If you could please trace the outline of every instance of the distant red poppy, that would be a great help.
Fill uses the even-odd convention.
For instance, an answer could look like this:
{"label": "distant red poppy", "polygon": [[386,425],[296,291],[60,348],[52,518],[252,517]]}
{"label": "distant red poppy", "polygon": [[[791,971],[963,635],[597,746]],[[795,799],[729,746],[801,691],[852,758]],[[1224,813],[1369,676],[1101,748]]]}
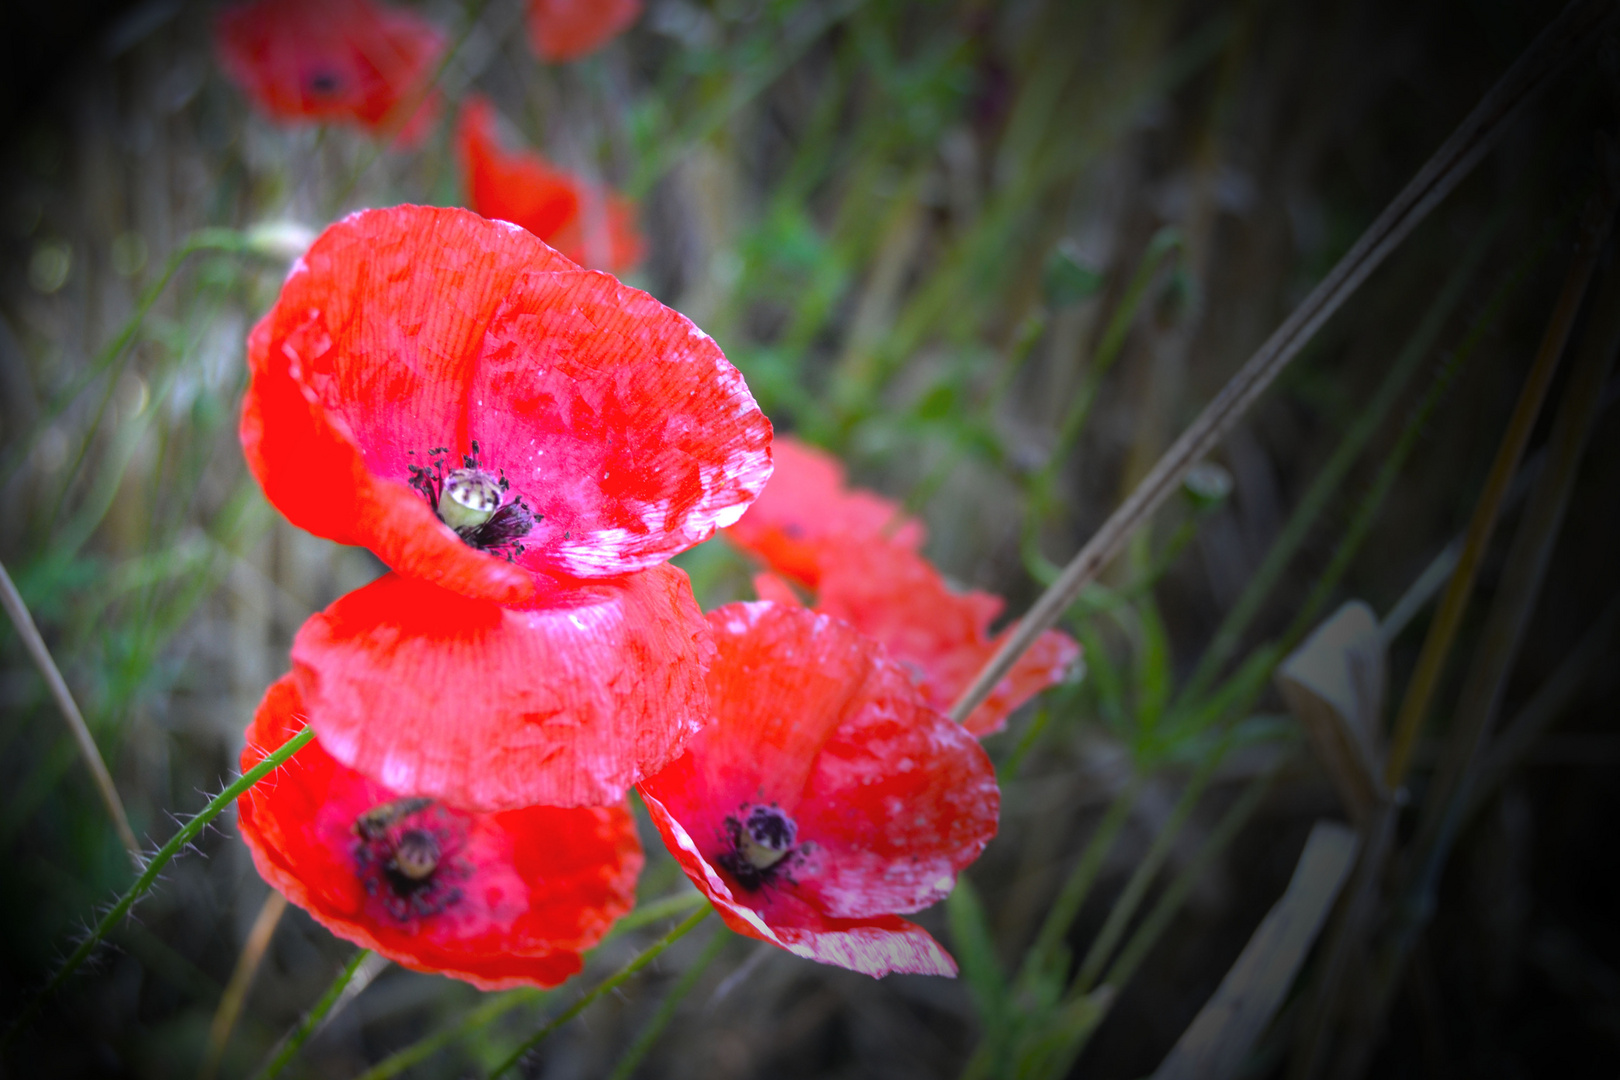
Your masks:
{"label": "distant red poppy", "polygon": [[431,84],[448,42],[442,30],[411,12],[364,0],[254,0],[224,9],[215,22],[216,50],[224,70],[268,115],[283,122],[350,123],[374,134],[396,134],[402,143],[415,144],[426,132],[434,116]]}
{"label": "distant red poppy", "polygon": [[[334,933],[415,970],[448,974],[489,991],[521,985],[555,986],[582,968],[581,953],[598,942],[617,919],[633,907],[635,885],[643,860],[633,820],[624,804],[585,809],[530,808],[491,814],[469,812],[377,783],[333,760],[317,739],[288,764],[238,798],[239,827],[263,878]],[[290,675],[271,685],[248,731],[240,766],[246,771],[298,731],[309,708]]]}
{"label": "distant red poppy", "polygon": [[788,436],[778,436],[772,444],[774,469],[770,483],[752,506],[725,534],[728,540],[763,560],[771,569],[798,584],[815,588],[824,546],[847,541],[884,541],[915,550],[926,540],[922,523],[905,515],[899,504],[869,491],[845,488],[844,469],[833,455]]}
{"label": "distant red poppy", "polygon": [[642,242],[636,228],[634,203],[554,168],[541,155],[530,152],[507,153],[496,138],[494,108],[485,98],[473,97],[464,102],[458,123],[457,137],[471,208],[484,217],[512,222],[528,230],[580,265],[620,273],[635,265],[642,255]]}
{"label": "distant red poppy", "polygon": [[548,577],[599,578],[651,567],[735,521],[769,478],[771,426],[715,343],[681,315],[602,273],[582,270],[521,228],[460,210],[404,206],[355,213],[327,229],[292,269],[278,300],[249,337],[249,381],[240,435],[248,463],[270,501],[296,525],[337,542],[366,545],[398,573],[428,580],[470,596],[517,604],[547,588]]}
{"label": "distant red poppy", "polygon": [[588,55],[629,27],[641,15],[642,0],[529,0],[528,10],[531,41],[536,52],[547,61],[564,62]]}
{"label": "distant red poppy", "polygon": [[[1011,628],[992,638],[988,628],[1005,606],[1002,598],[980,591],[955,592],[922,554],[891,544],[853,542],[825,548],[815,609],[845,621],[884,645],[910,672],[926,698],[936,707],[948,711],[999,647]],[[986,699],[964,722],[968,731],[981,737],[1001,729],[1011,712],[1035,694],[1067,677],[1080,659],[1080,646],[1062,631],[1048,631],[1040,635]]]}
{"label": "distant red poppy", "polygon": [[950,893],[957,872],[976,858],[995,833],[1000,798],[991,764],[973,737],[922,701],[905,671],[851,627],[800,608],[759,602],[724,606],[708,615],[718,650],[708,681],[715,720],[674,764],[639,786],[655,825],[684,870],[733,929],[809,958],[881,977],[890,971],[955,975],[955,964],[927,932],[897,916],[931,905]]}
{"label": "distant red poppy", "polygon": [[663,564],[633,575],[559,589],[515,608],[463,597],[419,580],[389,575],[342,598],[306,622],[293,641],[294,678],[322,744],[335,759],[391,787],[470,809],[495,810],[531,805],[573,806],[614,804],[629,786],[673,760],[709,718],[704,676],[714,649],[684,571]]}

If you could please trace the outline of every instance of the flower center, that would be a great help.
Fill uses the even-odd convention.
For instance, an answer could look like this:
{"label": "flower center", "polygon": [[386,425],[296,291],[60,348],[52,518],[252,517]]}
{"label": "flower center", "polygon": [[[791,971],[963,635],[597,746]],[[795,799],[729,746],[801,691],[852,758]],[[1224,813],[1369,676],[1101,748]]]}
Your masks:
{"label": "flower center", "polygon": [[444,477],[437,507],[438,516],[454,530],[471,529],[486,524],[501,506],[502,494],[497,478],[477,468],[464,468],[452,471]]}
{"label": "flower center", "polygon": [[542,518],[527,507],[521,496],[508,499],[509,483],[503,475],[491,473],[479,465],[480,447],[475,439],[471,444],[472,453],[462,456],[462,467],[446,470],[448,447],[436,447],[428,452],[428,466],[410,464],[410,486],[421,494],[437,516],[467,544],[477,549],[501,553],[510,561],[523,554],[524,546],[520,541],[532,531]]}
{"label": "flower center", "polygon": [[435,915],[462,899],[462,890],[454,883],[468,875],[466,861],[448,858],[461,845],[457,819],[425,797],[409,797],[378,804],[357,817],[351,831],[358,837],[354,850],[356,871],[366,891],[388,915],[402,922]]}
{"label": "flower center", "polygon": [[789,857],[795,854],[796,824],[790,816],[774,804],[739,807],[739,816],[729,816],[724,820],[726,849],[716,859],[720,866],[729,872],[746,891],[756,891],[786,873]]}
{"label": "flower center", "polygon": [[441,853],[439,843],[430,832],[419,829],[409,829],[402,833],[395,843],[389,869],[406,880],[417,883],[425,882],[437,868]]}

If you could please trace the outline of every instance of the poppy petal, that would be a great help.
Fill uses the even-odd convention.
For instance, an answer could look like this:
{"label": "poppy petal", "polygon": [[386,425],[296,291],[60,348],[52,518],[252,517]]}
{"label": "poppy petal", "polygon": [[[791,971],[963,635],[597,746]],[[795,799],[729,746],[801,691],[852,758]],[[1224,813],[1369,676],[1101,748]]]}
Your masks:
{"label": "poppy petal", "polygon": [[[483,815],[410,797],[340,765],[317,740],[287,765],[238,798],[239,826],[261,876],[335,934],[416,970],[449,974],[489,991],[521,985],[554,986],[580,970],[582,957],[634,903],[635,883],[643,861],[632,817],[624,804],[576,809],[537,807]],[[309,711],[291,675],[270,686],[248,731],[240,767],[251,768],[298,730]]]}
{"label": "poppy petal", "polygon": [[923,524],[905,515],[899,504],[868,491],[846,488],[844,468],[833,455],[785,435],[773,440],[773,472],[770,482],[747,512],[726,533],[727,539],[762,560],[770,569],[800,585],[816,588],[826,545],[844,542],[888,542],[912,550],[920,548],[926,537]]}
{"label": "poppy petal", "polygon": [[464,597],[418,580],[391,574],[340,599],[302,626],[293,644],[294,675],[323,745],[338,761],[387,785],[470,809],[493,810],[532,805],[575,806],[613,803],[632,784],[671,761],[708,719],[704,675],[712,654],[711,638],[682,570],[661,566],[622,578],[558,588],[525,607],[507,607]]}
{"label": "poppy petal", "polygon": [[[676,312],[603,274],[580,269],[522,229],[459,210],[405,206],[354,214],[328,229],[294,267],[276,304],[249,336],[250,383],[240,430],[249,465],[271,501],[296,525],[341,542],[366,544],[394,569],[477,597],[520,603],[539,586],[522,574],[609,577],[655,565],[736,520],[770,476],[770,425],[714,342]],[[464,458],[509,482],[505,498],[521,501],[535,517],[513,546],[493,552],[473,548],[438,520],[418,473]]]}
{"label": "poppy petal", "polygon": [[[639,785],[665,840],[696,884],[718,904],[748,909],[731,913],[761,936],[760,923],[806,956],[808,950],[861,959],[858,969],[923,970],[931,953],[896,914],[926,907],[950,893],[956,872],[976,858],[995,832],[999,798],[992,767],[977,740],[924,702],[905,671],[853,627],[800,607],[761,603],[727,605],[708,615],[718,649],[708,680],[714,721],[671,766]],[[776,856],[757,847],[760,836]]]}
{"label": "poppy petal", "polygon": [[529,0],[529,26],[532,45],[540,56],[553,62],[564,62],[588,55],[629,27],[640,16],[642,0]]}
{"label": "poppy petal", "polygon": [[457,127],[457,142],[471,208],[485,217],[516,223],[538,237],[577,264],[618,273],[633,267],[641,258],[643,245],[635,224],[635,204],[551,166],[541,155],[530,152],[507,153],[496,137],[494,108],[488,100],[475,95],[464,101]]}
{"label": "poppy petal", "polygon": [[[1000,598],[980,591],[956,592],[922,555],[895,544],[845,542],[826,546],[822,553],[820,585],[815,608],[847,622],[888,647],[892,655],[908,667],[922,692],[937,709],[948,710],[1000,647],[1012,627],[992,639],[988,627],[1004,606]],[[1045,631],[963,725],[979,737],[1000,730],[1013,710],[1040,691],[1067,678],[1080,659],[1080,646],[1060,631]]]}

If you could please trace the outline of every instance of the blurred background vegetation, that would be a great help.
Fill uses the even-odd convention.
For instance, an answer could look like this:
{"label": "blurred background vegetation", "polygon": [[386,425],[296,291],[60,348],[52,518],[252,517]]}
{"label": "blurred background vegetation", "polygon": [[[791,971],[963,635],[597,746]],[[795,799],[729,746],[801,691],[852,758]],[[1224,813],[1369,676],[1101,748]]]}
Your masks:
{"label": "blurred background vegetation", "polygon": [[[0,111],[0,554],[65,674],[143,840],[161,843],[231,775],[247,720],[305,616],[381,571],[371,555],[304,536],[274,515],[244,470],[235,435],[246,331],[274,297],[287,262],[248,248],[240,231],[269,220],[319,227],[354,207],[463,199],[449,134],[456,101],[479,89],[528,145],[639,200],[650,256],[631,277],[717,338],[777,426],[839,453],[859,483],[900,499],[930,525],[929,556],[957,582],[1002,593],[1018,614],[1558,11],[1549,3],[1223,0],[652,0],[632,31],[589,60],[547,67],[528,50],[517,0],[414,5],[452,33],[440,123],[421,149],[402,152],[343,129],[280,129],[254,113],[212,62],[207,3],[17,5],[3,17],[12,74]],[[1367,845],[1377,826],[1355,817],[1272,677],[1279,661],[1344,600],[1362,599],[1384,623],[1369,647],[1388,672],[1383,728],[1407,685],[1448,567],[1425,573],[1467,525],[1570,266],[1618,99],[1614,45],[1597,41],[1520,114],[1482,165],[1395,253],[1063,621],[1088,650],[1086,679],[1048,693],[988,743],[1005,787],[1001,834],[948,907],[921,915],[964,965],[961,980],[868,979],[705,928],[546,1043],[533,1075],[685,1077],[1142,1076],[1159,1066],[1287,887],[1314,822],[1350,819]],[[1531,453],[1519,491],[1559,481],[1572,490],[1544,579],[1518,613],[1529,632],[1504,669],[1493,757],[1468,763],[1467,816],[1438,844],[1422,831],[1437,764],[1466,746],[1469,669],[1498,661],[1484,616],[1511,576],[1510,542],[1547,524],[1511,497],[1421,737],[1361,938],[1342,909],[1239,1067],[1239,1075],[1611,1075],[1620,1054],[1620,880],[1614,856],[1620,741],[1614,722],[1620,442],[1611,382],[1596,396],[1566,373],[1554,380],[1532,452],[1567,397],[1595,398],[1596,424],[1574,467]],[[210,1026],[268,893],[223,817],[7,1053],[16,1075],[192,1076],[208,1068]],[[131,872],[123,849],[40,675],[9,625],[0,636],[0,1010],[13,1017]],[[344,1002],[292,1066],[313,1076],[468,1074],[497,1062],[575,991],[484,998],[463,984],[386,967]],[[275,928],[217,1072],[248,1076],[354,952],[293,909]],[[706,607],[749,595],[749,563],[718,540],[682,556]],[[589,986],[661,931],[655,922],[602,946],[583,979]],[[683,880],[650,832],[643,896],[668,896]],[[1574,323],[1572,354],[1596,331],[1590,311]]]}

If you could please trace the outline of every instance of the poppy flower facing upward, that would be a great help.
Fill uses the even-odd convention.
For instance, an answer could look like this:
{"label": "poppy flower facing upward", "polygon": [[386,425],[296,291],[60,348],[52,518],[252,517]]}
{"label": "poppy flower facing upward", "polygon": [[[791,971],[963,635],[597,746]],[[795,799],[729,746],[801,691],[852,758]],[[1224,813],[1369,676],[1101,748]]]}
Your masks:
{"label": "poppy flower facing upward", "polygon": [[991,764],[976,740],[921,699],[904,670],[850,626],[801,608],[760,602],[728,605],[709,614],[718,652],[708,680],[714,724],[698,735],[683,756],[638,787],[669,850],[734,931],[779,945],[797,955],[878,976],[892,972],[955,975],[955,963],[925,931],[898,916],[928,906],[950,894],[957,872],[975,859],[995,833],[1000,798]]}
{"label": "poppy flower facing upward", "polygon": [[547,61],[564,62],[588,55],[629,27],[639,17],[642,7],[641,0],[529,0],[528,15],[531,41],[536,52]]}
{"label": "poppy flower facing upward", "polygon": [[392,788],[482,811],[533,805],[573,806],[615,804],[630,786],[674,759],[709,718],[704,675],[714,651],[685,572],[662,564],[637,574],[557,589],[519,607],[466,598],[428,583],[391,574],[341,598],[306,622],[293,640],[293,676],[319,739],[332,758]]}
{"label": "poppy flower facing upward", "polygon": [[[486,990],[557,985],[582,969],[581,953],[601,940],[613,923],[634,906],[634,886],[643,861],[632,818],[624,804],[588,809],[531,808],[491,814],[473,813],[385,786],[337,763],[317,739],[288,764],[238,798],[239,827],[262,877],[334,933],[415,970],[448,974]],[[246,771],[299,730],[307,710],[292,676],[271,685],[248,731],[240,766]]]}
{"label": "poppy flower facing upward", "polygon": [[536,153],[508,153],[496,139],[494,107],[487,100],[473,96],[463,105],[457,128],[457,140],[471,208],[484,217],[512,222],[531,232],[577,264],[619,273],[637,264],[643,245],[635,225],[635,205],[552,166]]}
{"label": "poppy flower facing upward", "polygon": [[772,480],[754,504],[725,534],[728,540],[761,559],[775,572],[812,590],[818,583],[825,546],[846,541],[888,542],[913,551],[920,548],[926,537],[923,524],[904,514],[899,504],[869,491],[845,488],[845,471],[836,458],[824,451],[784,435],[774,440]]}
{"label": "poppy flower facing upward", "polygon": [[277,301],[249,336],[249,379],[240,434],[249,466],[270,500],[295,525],[337,542],[367,546],[395,571],[474,597],[519,604],[547,590],[556,578],[606,578],[652,567],[735,521],[769,478],[771,426],[715,343],[681,315],[602,273],[583,270],[520,228],[460,210],[404,206],[357,212],[327,229],[294,265]]}
{"label": "poppy flower facing upward", "polygon": [[433,110],[429,87],[448,43],[443,31],[412,13],[366,0],[254,0],[222,10],[215,23],[216,49],[223,69],[271,118],[290,123],[350,123],[374,134],[395,134],[406,145],[417,143],[431,125]]}

